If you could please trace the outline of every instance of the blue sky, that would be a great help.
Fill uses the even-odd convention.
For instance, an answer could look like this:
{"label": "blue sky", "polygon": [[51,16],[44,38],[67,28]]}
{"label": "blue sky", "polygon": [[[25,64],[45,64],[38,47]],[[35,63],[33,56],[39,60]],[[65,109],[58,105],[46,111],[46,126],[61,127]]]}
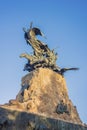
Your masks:
{"label": "blue sky", "polygon": [[68,88],[69,96],[73,103],[73,104],[77,106],[77,109],[81,118],[83,122],[87,123],[87,100],[86,102],[87,96],[87,58],[86,60],[87,52],[87,0],[42,0],[44,1],[38,0],[13,0],[15,1],[10,0],[6,1],[7,0],[0,0],[0,104],[3,104],[9,101],[9,99],[15,99],[16,96],[21,87],[21,78],[28,73],[23,71],[24,64],[27,62],[26,59],[21,59],[20,60],[19,55],[24,52],[31,53],[32,51],[31,47],[27,46],[27,45],[24,38],[24,34],[22,28],[24,27],[28,28],[31,21],[33,21],[33,25],[39,27],[44,34],[46,35],[47,39],[41,38],[39,37],[42,41],[46,43],[52,49],[54,48],[58,55],[57,65],[61,67],[78,67],[81,69],[78,71],[70,71],[66,73],[65,74],[66,83]]}

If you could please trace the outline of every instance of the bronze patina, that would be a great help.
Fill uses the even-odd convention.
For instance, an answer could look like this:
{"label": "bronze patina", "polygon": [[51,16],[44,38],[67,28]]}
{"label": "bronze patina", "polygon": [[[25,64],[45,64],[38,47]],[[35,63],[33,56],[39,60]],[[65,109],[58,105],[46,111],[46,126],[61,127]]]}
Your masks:
{"label": "bronze patina", "polygon": [[27,44],[31,46],[33,50],[33,54],[32,55],[25,53],[24,53],[20,55],[21,59],[23,57],[27,59],[28,61],[24,68],[24,70],[26,70],[30,72],[31,71],[32,71],[37,68],[42,67],[44,68],[45,67],[52,69],[52,70],[57,72],[61,74],[62,75],[68,70],[78,70],[78,68],[62,68],[62,69],[58,66],[56,65],[56,61],[58,56],[57,53],[54,52],[54,49],[52,50],[49,49],[48,45],[44,43],[37,39],[37,35],[39,35],[45,37],[44,35],[39,28],[35,27],[32,27],[32,22],[30,25],[30,28],[26,30],[27,29],[23,28],[24,34],[25,39]]}

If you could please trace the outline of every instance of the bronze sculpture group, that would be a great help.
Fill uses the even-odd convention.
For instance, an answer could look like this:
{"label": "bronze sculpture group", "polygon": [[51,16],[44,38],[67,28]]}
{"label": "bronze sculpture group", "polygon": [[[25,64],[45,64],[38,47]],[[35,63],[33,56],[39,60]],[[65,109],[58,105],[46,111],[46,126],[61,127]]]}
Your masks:
{"label": "bronze sculpture group", "polygon": [[24,53],[19,56],[22,57],[23,57],[27,59],[28,61],[24,68],[24,70],[26,70],[30,72],[31,71],[32,71],[37,68],[41,67],[45,68],[46,67],[52,69],[52,70],[57,72],[61,74],[62,75],[63,75],[65,71],[70,70],[76,70],[79,68],[62,68],[62,69],[56,65],[57,55],[58,54],[53,51],[55,50],[50,50],[48,46],[39,40],[38,40],[36,36],[39,35],[44,37],[44,35],[40,30],[39,28],[33,27],[32,28],[32,24],[31,22],[30,27],[27,31],[25,28],[23,28],[25,40],[26,40],[27,44],[31,46],[33,50],[33,55],[31,55]]}

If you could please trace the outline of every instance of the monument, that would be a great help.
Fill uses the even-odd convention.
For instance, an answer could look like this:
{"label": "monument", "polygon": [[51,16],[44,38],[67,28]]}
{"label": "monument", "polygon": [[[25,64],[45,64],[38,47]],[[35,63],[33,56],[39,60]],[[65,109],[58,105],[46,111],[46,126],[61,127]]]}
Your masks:
{"label": "monument", "polygon": [[69,70],[78,70],[78,68],[60,68],[56,63],[57,58],[57,54],[54,50],[50,50],[50,48],[44,43],[37,39],[37,35],[39,35],[45,37],[44,35],[39,28],[35,27],[33,27],[31,22],[29,30],[24,29],[23,27],[24,32],[24,36],[27,44],[31,46],[33,50],[33,54],[31,55],[27,53],[24,53],[19,56],[23,59],[23,57],[27,59],[27,62],[24,67],[24,70],[28,71],[27,75],[25,75],[22,79],[21,88],[15,99],[11,99],[8,104],[0,105],[0,130],[87,130],[87,125],[82,122],[79,116],[76,106],[74,106],[72,102],[69,98],[66,83],[64,76],[64,72],[68,71]]}
{"label": "monument", "polygon": [[57,53],[54,52],[54,49],[52,50],[49,49],[48,45],[45,44],[36,38],[37,35],[43,36],[44,38],[44,34],[39,30],[41,29],[34,27],[32,27],[32,23],[31,22],[30,27],[27,31],[25,28],[23,28],[24,32],[24,36],[27,44],[31,46],[33,50],[33,55],[31,55],[24,53],[19,56],[21,57],[25,57],[28,61],[29,62],[25,65],[24,70],[30,71],[29,72],[34,70],[35,69],[40,67],[44,68],[48,68],[52,69],[52,70],[57,72],[61,74],[62,75],[63,75],[65,71],[72,70],[78,70],[78,68],[62,68],[62,69],[58,66],[56,64],[57,57]]}

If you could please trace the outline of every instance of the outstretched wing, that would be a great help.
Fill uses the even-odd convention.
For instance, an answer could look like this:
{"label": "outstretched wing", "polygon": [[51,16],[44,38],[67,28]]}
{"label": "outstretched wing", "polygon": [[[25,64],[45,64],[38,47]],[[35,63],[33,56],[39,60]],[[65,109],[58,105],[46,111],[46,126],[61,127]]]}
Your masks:
{"label": "outstretched wing", "polygon": [[63,76],[64,72],[71,70],[79,70],[79,68],[62,68],[60,71],[60,72]]}
{"label": "outstretched wing", "polygon": [[79,68],[64,68],[67,70],[79,70]]}

